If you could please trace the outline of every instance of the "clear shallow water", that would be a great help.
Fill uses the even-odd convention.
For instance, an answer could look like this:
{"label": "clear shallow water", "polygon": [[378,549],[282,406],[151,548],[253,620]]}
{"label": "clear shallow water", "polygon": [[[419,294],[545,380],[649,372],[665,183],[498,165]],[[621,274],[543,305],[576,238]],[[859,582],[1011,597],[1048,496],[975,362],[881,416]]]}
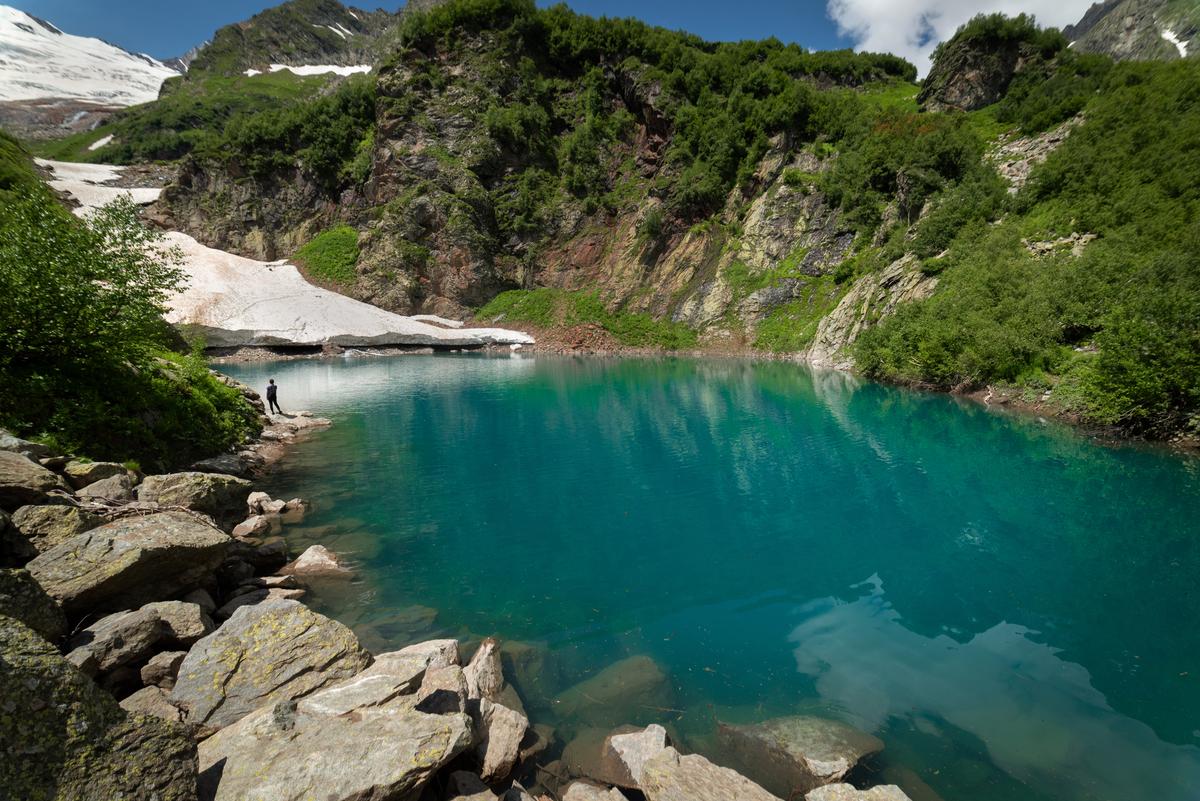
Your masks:
{"label": "clear shallow water", "polygon": [[[900,783],[916,799],[1196,801],[1200,792],[1200,463],[1151,449],[1101,447],[1062,427],[996,414],[947,397],[909,392],[792,365],[680,360],[617,360],[450,355],[222,366],[224,371],[258,386],[275,377],[284,409],[307,408],[335,419],[335,427],[296,448],[270,483],[274,496],[310,498],[318,508],[290,537],[298,547],[317,540],[360,561],[362,582],[318,599],[378,649],[442,632],[544,643],[549,652],[543,690],[550,694],[630,654],[648,654],[667,670],[677,690],[670,709],[624,709],[633,723],[663,720],[699,751],[708,748],[713,719],[749,721],[779,714],[814,713],[839,718],[879,735],[888,745],[869,778]],[[559,719],[537,698],[525,698],[535,720],[549,716],[567,736],[583,724]]]}

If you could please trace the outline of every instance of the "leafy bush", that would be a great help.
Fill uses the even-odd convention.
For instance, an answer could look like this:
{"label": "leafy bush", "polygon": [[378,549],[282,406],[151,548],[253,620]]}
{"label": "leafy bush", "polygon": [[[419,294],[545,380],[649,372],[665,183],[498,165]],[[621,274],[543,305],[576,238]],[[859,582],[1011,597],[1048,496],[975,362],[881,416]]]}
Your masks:
{"label": "leafy bush", "polygon": [[623,345],[631,347],[658,347],[668,349],[682,349],[694,347],[697,340],[695,332],[682,324],[664,320],[657,320],[646,314],[607,310],[596,292],[573,292],[545,287],[532,290],[511,290],[500,294],[477,312],[477,318],[487,321],[499,319],[515,322],[525,322],[544,328],[585,324],[595,324],[601,326]]}
{"label": "leafy bush", "polygon": [[348,225],[338,225],[319,234],[297,251],[294,258],[303,265],[307,273],[321,280],[343,285],[348,285],[354,282],[356,275],[355,269],[359,255],[358,232]]}
{"label": "leafy bush", "polygon": [[135,205],[127,199],[114,202],[80,222],[65,212],[47,192],[22,189],[9,193],[0,209],[0,329],[0,423],[20,433],[50,437],[71,450],[104,459],[134,459],[157,466],[173,466],[229,448],[255,429],[257,415],[239,394],[211,378],[201,362],[166,354],[170,336],[162,317],[165,300],[182,279],[171,252],[161,247],[161,235],[139,224]]}

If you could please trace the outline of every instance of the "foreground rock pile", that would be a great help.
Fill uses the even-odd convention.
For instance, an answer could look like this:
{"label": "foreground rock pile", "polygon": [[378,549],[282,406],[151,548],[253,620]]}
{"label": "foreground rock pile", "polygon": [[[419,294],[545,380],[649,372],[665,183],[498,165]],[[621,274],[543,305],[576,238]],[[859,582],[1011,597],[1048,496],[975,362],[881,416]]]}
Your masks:
{"label": "foreground rock pile", "polygon": [[[285,443],[324,421],[302,417],[278,420],[256,446],[180,473],[145,477],[123,466],[62,457],[41,446],[0,433],[0,789],[16,798],[243,801],[302,799],[404,801],[591,801],[770,801],[805,796],[812,801],[899,801],[905,795],[890,785],[863,792],[840,782],[861,758],[883,748],[878,740],[834,721],[797,717],[719,729],[718,763],[686,751],[662,726],[621,725],[648,709],[668,709],[675,702],[668,674],[648,656],[630,656],[554,695],[545,689],[546,654],[533,645],[482,639],[464,660],[456,639],[435,639],[372,655],[351,629],[299,602],[320,582],[352,580],[353,568],[319,544],[294,557],[281,533],[305,515],[304,502],[273,500],[245,479]],[[549,704],[557,719],[572,721],[561,733],[530,719],[526,701]]]}

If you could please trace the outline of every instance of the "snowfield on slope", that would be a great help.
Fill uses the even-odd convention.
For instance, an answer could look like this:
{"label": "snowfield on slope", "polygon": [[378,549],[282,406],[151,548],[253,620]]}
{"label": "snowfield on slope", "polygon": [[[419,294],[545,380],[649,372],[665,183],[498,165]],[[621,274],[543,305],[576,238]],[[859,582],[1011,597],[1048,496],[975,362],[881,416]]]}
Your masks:
{"label": "snowfield on slope", "polygon": [[[269,72],[274,73],[286,70],[300,76],[311,76],[330,73],[345,76],[369,73],[373,67],[369,65],[346,66],[330,65],[311,65],[297,66],[277,64],[270,64]],[[244,71],[244,75],[251,77],[263,74],[262,70],[250,68]]]}
{"label": "snowfield on slope", "polygon": [[[447,328],[407,316],[398,315],[308,283],[295,266],[284,261],[262,262],[206,247],[187,234],[168,231],[165,244],[179,248],[188,287],[170,299],[168,321],[184,330],[202,335],[209,347],[218,347],[334,344],[348,346],[415,345],[449,347],[472,347],[487,344],[531,345],[535,340],[525,333],[495,328]],[[52,188],[71,195],[82,205],[75,212],[81,215],[126,193],[141,205],[155,201],[162,190],[154,188],[122,188],[105,185],[119,178],[122,167],[38,160],[39,165],[53,172]]]}
{"label": "snowfield on slope", "polygon": [[148,56],[131,53],[99,39],[70,35],[13,7],[0,5],[0,101],[24,101],[45,98],[71,99],[113,105],[127,106],[156,100],[163,80],[179,73]]}

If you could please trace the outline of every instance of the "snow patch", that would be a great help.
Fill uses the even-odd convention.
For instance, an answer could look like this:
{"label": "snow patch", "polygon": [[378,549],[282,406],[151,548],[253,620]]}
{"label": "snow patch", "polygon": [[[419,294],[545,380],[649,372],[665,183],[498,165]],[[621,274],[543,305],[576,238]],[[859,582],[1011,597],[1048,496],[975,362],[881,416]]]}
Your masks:
{"label": "snow patch", "polygon": [[250,77],[263,74],[261,70],[253,69],[252,68],[244,71],[244,75]]}
{"label": "snow patch", "polygon": [[301,76],[308,76],[331,73],[345,76],[368,73],[372,70],[370,65],[347,66],[331,65],[312,65],[296,66],[276,64],[272,64],[269,71],[273,73],[285,70]]}
{"label": "snow patch", "polygon": [[164,80],[178,73],[151,57],[131,53],[98,39],[67,34],[12,7],[0,5],[0,101],[17,101],[50,98],[74,99],[121,106],[128,106],[155,100]]}
{"label": "snow patch", "polygon": [[1188,54],[1188,43],[1181,40],[1171,29],[1167,29],[1161,32],[1162,38],[1175,46],[1179,53],[1181,58],[1186,58]]}
{"label": "snow patch", "polygon": [[[522,332],[491,328],[453,330],[392,313],[308,283],[295,266],[284,261],[262,262],[207,247],[181,232],[167,232],[165,244],[180,249],[187,288],[168,299],[168,322],[202,330],[210,347],[253,345],[438,345],[448,347],[470,347],[485,344],[533,344],[533,338]],[[119,177],[123,168],[107,165],[66,163],[38,159],[38,164],[53,171],[52,187],[70,194],[83,205],[75,213],[83,215],[123,194],[130,194],[136,202],[147,203],[158,197],[160,189],[103,186]]]}
{"label": "snow patch", "polygon": [[109,134],[89,145],[87,149],[89,151],[95,151],[109,144],[113,140],[114,136]]}

